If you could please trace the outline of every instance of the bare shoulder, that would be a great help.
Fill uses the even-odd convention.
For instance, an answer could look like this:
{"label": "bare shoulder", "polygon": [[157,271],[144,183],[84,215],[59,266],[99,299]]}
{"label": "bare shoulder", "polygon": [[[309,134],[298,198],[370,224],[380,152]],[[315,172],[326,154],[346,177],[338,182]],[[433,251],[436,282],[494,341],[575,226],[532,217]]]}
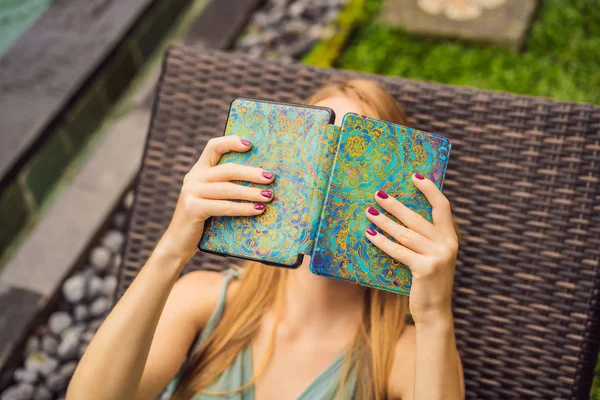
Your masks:
{"label": "bare shoulder", "polygon": [[226,277],[221,273],[210,271],[194,271],[188,273],[179,279],[173,287],[167,305],[176,305],[177,308],[182,308],[187,309],[186,314],[192,316],[198,328],[204,327],[217,306],[222,288]]}

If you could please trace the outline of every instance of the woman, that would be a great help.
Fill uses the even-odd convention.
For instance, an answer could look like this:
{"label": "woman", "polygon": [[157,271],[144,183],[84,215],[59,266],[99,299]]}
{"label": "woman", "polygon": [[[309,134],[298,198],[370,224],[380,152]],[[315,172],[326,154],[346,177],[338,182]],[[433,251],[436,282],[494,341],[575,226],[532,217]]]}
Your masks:
{"label": "woman", "polygon": [[[242,138],[228,136],[210,140],[195,166],[186,176],[171,223],[136,279],[106,319],[87,349],[71,381],[66,399],[153,399],[177,375],[171,386],[177,399],[347,399],[458,399],[463,397],[462,371],[456,348],[451,310],[451,298],[458,241],[448,201],[432,182],[417,173],[412,180],[433,205],[433,223],[428,222],[382,191],[373,194],[373,206],[381,213],[365,210],[365,215],[380,229],[366,231],[364,238],[409,267],[414,275],[410,298],[314,275],[308,269],[308,256],[298,270],[288,270],[249,263],[238,280],[236,272],[225,275],[206,271],[192,272],[177,280],[184,265],[194,255],[206,220],[212,216],[252,216],[262,214],[274,195],[270,192],[235,184],[230,181],[247,181],[266,184],[274,182],[274,174],[259,168],[229,164],[217,165],[221,155],[229,151],[247,152],[253,144]],[[401,107],[382,87],[371,81],[355,80],[321,88],[308,102],[315,105],[331,107],[338,116],[355,112],[402,124],[408,123]],[[408,307],[415,325],[404,325]],[[386,214],[396,216],[405,226],[393,222]],[[193,352],[178,375],[191,348]],[[382,231],[397,241],[388,240]]]}

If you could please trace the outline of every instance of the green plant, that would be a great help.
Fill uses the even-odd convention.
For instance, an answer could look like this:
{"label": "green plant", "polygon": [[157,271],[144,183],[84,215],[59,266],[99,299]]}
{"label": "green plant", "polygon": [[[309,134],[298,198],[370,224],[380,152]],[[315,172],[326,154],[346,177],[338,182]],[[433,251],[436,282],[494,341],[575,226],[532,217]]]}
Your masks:
{"label": "green plant", "polygon": [[500,90],[570,101],[600,104],[600,43],[600,7],[589,0],[548,0],[542,1],[525,43],[525,50],[520,54],[499,46],[443,39],[425,38],[410,34],[399,28],[391,28],[376,19],[376,14],[380,7],[380,0],[367,0],[366,8],[373,12],[372,18],[363,19],[354,39],[340,57],[338,67],[422,80],[428,80],[458,85],[467,85],[485,89]]}
{"label": "green plant", "polygon": [[332,36],[317,43],[303,59],[304,63],[320,67],[331,67],[334,63],[342,50],[348,38],[354,29],[356,25],[367,22],[366,18],[372,14],[365,7],[366,0],[351,0],[341,12],[336,20],[332,25],[334,32]]}

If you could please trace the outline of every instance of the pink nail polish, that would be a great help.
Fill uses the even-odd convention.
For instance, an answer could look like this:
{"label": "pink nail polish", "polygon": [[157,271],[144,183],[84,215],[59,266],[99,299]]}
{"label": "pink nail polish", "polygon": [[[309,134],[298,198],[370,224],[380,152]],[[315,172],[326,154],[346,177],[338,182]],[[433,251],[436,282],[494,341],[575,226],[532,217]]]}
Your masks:
{"label": "pink nail polish", "polygon": [[416,178],[420,180],[423,180],[424,178],[424,176],[419,173],[416,173],[414,174],[415,178]]}
{"label": "pink nail polish", "polygon": [[371,236],[376,236],[377,234],[377,233],[373,228],[369,228],[365,231]]}
{"label": "pink nail polish", "polygon": [[267,198],[271,198],[272,196],[272,192],[266,190],[262,190],[264,191],[261,191],[262,196],[263,196]]}
{"label": "pink nail polish", "polygon": [[241,139],[241,143],[245,146],[250,146],[251,144],[251,142],[245,139]]}
{"label": "pink nail polish", "polygon": [[262,175],[267,179],[272,179],[274,175],[272,174],[274,173],[268,172],[263,172]]}
{"label": "pink nail polish", "polygon": [[387,199],[389,197],[387,193],[385,191],[381,190],[380,189],[377,193],[377,196],[381,198],[382,199]]}
{"label": "pink nail polish", "polygon": [[378,216],[380,214],[378,210],[377,210],[373,207],[368,207],[367,212],[368,210],[368,213],[374,216]]}
{"label": "pink nail polish", "polygon": [[257,210],[261,211],[265,209],[265,205],[263,204],[256,204],[255,203],[254,208]]}

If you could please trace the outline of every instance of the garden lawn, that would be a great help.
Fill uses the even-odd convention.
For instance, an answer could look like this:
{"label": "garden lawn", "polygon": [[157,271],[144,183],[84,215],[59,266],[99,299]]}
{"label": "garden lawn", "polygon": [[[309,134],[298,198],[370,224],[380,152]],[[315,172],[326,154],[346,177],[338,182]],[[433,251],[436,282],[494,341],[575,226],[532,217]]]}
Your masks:
{"label": "garden lawn", "polygon": [[367,0],[364,17],[359,19],[357,30],[351,42],[338,59],[337,67],[414,79],[477,87],[483,89],[499,90],[531,95],[548,97],[559,100],[600,104],[600,4],[591,0],[541,0],[525,42],[524,49],[520,54],[500,46],[454,40],[428,38],[409,34],[401,29],[393,29],[378,21],[376,15],[380,8],[381,0]]}

